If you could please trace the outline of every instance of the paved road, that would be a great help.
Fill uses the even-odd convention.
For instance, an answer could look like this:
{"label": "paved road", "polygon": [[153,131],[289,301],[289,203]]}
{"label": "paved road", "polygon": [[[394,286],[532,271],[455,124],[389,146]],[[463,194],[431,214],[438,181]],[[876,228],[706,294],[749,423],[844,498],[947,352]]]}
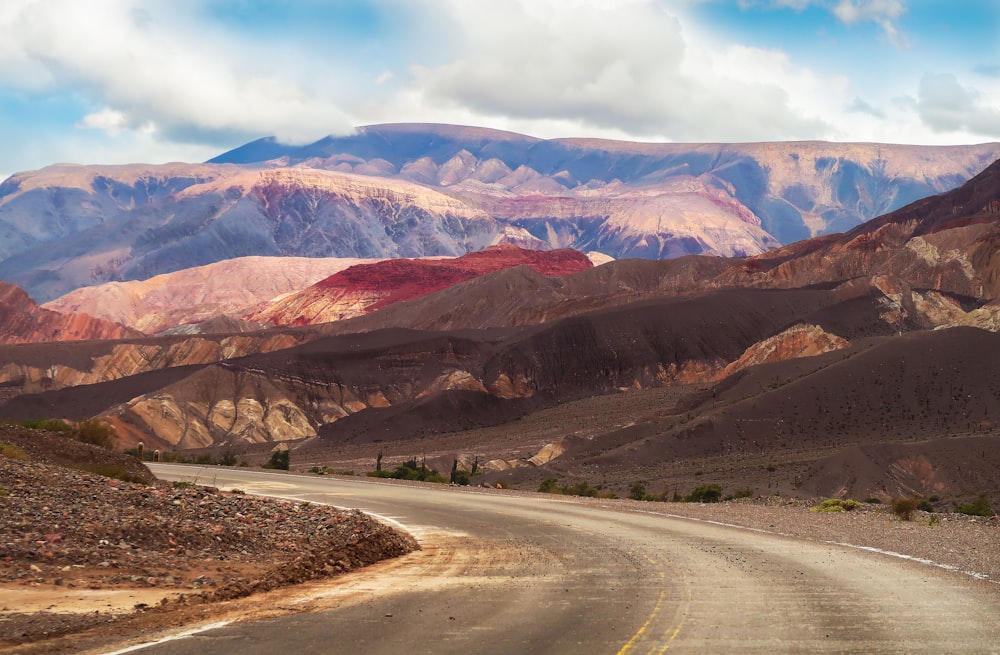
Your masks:
{"label": "paved road", "polygon": [[929,567],[862,551],[653,514],[621,512],[553,498],[481,493],[450,488],[419,488],[368,481],[156,465],[152,469],[164,479],[186,479],[259,493],[363,509],[402,523],[429,547],[410,562],[378,574],[354,573],[332,586],[342,588],[327,610],[228,626],[139,651],[164,655],[359,653],[565,654],[728,653],[1000,653],[1000,592],[993,586]]}

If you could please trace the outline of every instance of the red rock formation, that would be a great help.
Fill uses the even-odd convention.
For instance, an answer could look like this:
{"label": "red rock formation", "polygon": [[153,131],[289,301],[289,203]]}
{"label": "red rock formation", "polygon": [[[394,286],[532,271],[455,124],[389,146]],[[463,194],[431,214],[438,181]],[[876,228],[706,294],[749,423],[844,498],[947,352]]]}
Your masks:
{"label": "red rock formation", "polygon": [[361,315],[396,303],[421,297],[482,275],[524,265],[546,276],[555,277],[585,270],[594,266],[586,256],[574,250],[538,251],[528,250],[513,246],[495,246],[454,259],[428,260],[398,259],[354,266],[321,281],[299,293],[285,297],[262,309],[245,316],[248,320],[265,322],[277,325],[299,325],[334,321]]}
{"label": "red rock formation", "polygon": [[118,324],[92,317],[86,314],[65,314],[40,308],[23,290],[16,286],[0,282],[0,343],[6,344],[33,343],[55,341],[108,340],[139,336],[143,334]]}

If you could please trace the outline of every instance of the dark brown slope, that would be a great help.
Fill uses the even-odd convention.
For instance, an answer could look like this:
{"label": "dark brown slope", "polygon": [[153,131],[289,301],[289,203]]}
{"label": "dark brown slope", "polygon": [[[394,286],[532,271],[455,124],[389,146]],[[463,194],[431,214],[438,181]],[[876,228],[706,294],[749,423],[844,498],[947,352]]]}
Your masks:
{"label": "dark brown slope", "polygon": [[[880,339],[827,355],[750,368],[722,382],[675,415],[656,419],[588,441],[574,444],[560,467],[592,466],[668,479],[668,470],[679,462],[713,459],[720,469],[739,467],[743,462],[754,462],[760,470],[769,463],[794,457],[812,464],[796,472],[794,486],[810,493],[856,495],[919,493],[930,495],[943,491],[936,485],[947,477],[950,493],[972,492],[971,485],[956,485],[958,448],[941,445],[956,437],[985,439],[994,450],[1000,443],[1000,358],[983,355],[1000,352],[1000,335],[975,329],[959,328]],[[906,457],[925,457],[935,471],[934,453],[942,453],[941,475],[929,476],[920,484],[902,474]],[[996,489],[999,481],[994,474],[983,489]],[[897,472],[885,459],[903,462]]]}
{"label": "dark brown slope", "polygon": [[915,289],[930,289],[987,302],[1000,297],[1000,167],[999,160],[962,186],[949,192],[921,200],[868,222],[848,232],[800,242],[748,259],[724,272],[718,279],[720,284],[742,286],[791,287],[842,282],[853,279],[883,276],[898,280]]}
{"label": "dark brown slope", "polygon": [[[754,344],[800,322],[821,324],[826,320],[848,333],[869,331],[880,323],[876,297],[842,299],[836,292],[820,290],[726,290],[689,297],[652,300],[586,313],[533,328],[509,331],[501,341],[480,350],[475,358],[463,361],[461,365],[486,387],[476,397],[470,389],[444,389],[408,399],[400,397],[387,408],[370,408],[325,425],[319,434],[332,442],[378,439],[403,439],[500,423],[535,409],[578,398],[605,394],[628,388],[644,388],[710,378]],[[392,379],[393,389],[402,388],[405,378],[399,375],[414,366],[410,351],[386,350],[372,364],[383,380]],[[316,342],[297,351],[310,354],[301,365],[309,366],[309,380],[334,371],[340,381],[343,364],[316,350],[321,344]],[[446,372],[436,360],[421,361],[417,370],[409,373],[413,389]],[[375,383],[374,373],[361,376],[366,386]]]}

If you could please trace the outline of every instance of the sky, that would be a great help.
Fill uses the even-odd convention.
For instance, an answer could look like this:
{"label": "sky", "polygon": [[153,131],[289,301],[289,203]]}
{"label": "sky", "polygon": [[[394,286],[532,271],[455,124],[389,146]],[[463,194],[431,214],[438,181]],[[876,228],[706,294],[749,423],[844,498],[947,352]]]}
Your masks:
{"label": "sky", "polygon": [[171,0],[3,0],[0,8],[0,177],[58,162],[103,163],[202,161],[256,138],[274,136],[287,143],[307,143],[363,125],[396,122],[435,122],[493,127],[545,138],[576,136],[662,142],[718,142],[796,140],[865,141],[938,145],[1000,141],[1000,0]]}

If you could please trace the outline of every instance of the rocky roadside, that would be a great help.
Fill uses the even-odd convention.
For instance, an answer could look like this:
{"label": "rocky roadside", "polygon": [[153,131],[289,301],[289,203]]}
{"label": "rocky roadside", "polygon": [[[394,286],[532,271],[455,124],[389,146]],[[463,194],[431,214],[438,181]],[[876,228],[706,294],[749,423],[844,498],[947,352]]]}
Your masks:
{"label": "rocky roadside", "polygon": [[[109,628],[144,614],[173,612],[192,606],[218,602],[346,572],[418,549],[416,541],[361,513],[307,503],[285,502],[220,491],[209,487],[123,481],[40,461],[5,434],[0,452],[0,652],[22,652],[22,646],[53,644],[31,652],[59,652],[58,638],[97,627]],[[66,612],[55,606],[37,611],[19,611],[26,598],[48,593],[53,599],[61,593],[97,595],[114,590],[136,590],[137,597],[159,600],[107,611]]]}

